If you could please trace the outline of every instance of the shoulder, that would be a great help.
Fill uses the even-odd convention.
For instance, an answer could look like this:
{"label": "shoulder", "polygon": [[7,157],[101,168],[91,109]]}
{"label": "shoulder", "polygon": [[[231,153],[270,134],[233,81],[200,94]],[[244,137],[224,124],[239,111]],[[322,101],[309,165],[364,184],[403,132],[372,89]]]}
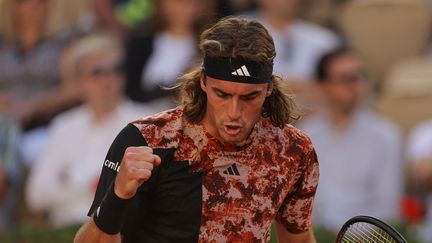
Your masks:
{"label": "shoulder", "polygon": [[431,139],[432,141],[432,120],[424,122],[423,122],[416,126],[410,133],[410,137],[414,138],[427,137]]}
{"label": "shoulder", "polygon": [[118,149],[123,150],[131,146],[146,146],[147,144],[146,140],[143,137],[141,133],[137,127],[131,124],[128,124],[122,129],[116,137],[112,145],[112,146],[117,147],[114,149]]}
{"label": "shoulder", "polygon": [[419,161],[432,156],[431,148],[432,146],[432,120],[425,122],[421,123],[412,130],[408,136],[407,143],[407,156],[409,160],[414,162]]}
{"label": "shoulder", "polygon": [[172,109],[139,119],[131,123],[139,130],[147,142],[151,147],[164,148],[174,148],[178,147],[179,140],[182,133],[183,125],[183,110],[178,107],[173,109]]}
{"label": "shoulder", "polygon": [[136,103],[136,102],[129,100],[124,100],[118,108],[118,116],[120,116],[121,117],[123,122],[125,122],[129,123],[136,120],[140,117],[144,117],[149,116],[155,113],[155,111],[149,106],[145,104]]}
{"label": "shoulder", "polygon": [[268,140],[272,140],[271,145],[267,147],[276,156],[279,166],[289,176],[295,178],[295,182],[305,173],[309,172],[316,175],[315,179],[310,181],[314,184],[317,183],[318,173],[318,160],[311,140],[305,132],[293,126],[288,124],[283,127],[276,127],[272,126],[272,134],[266,135]]}
{"label": "shoulder", "polygon": [[365,131],[369,131],[369,133],[375,137],[387,140],[388,141],[393,141],[402,139],[402,133],[399,127],[394,123],[388,119],[372,111],[368,110],[363,110],[356,115],[359,117],[360,121],[365,128]]}
{"label": "shoulder", "polygon": [[290,144],[301,147],[303,150],[308,152],[312,150],[313,149],[312,142],[309,136],[303,131],[297,128],[292,125],[285,125],[283,129],[284,138],[288,144]]}
{"label": "shoulder", "polygon": [[81,127],[89,117],[89,114],[87,110],[84,106],[79,106],[77,107],[72,109],[64,112],[55,117],[51,123],[50,128],[50,129],[55,130],[72,130]]}
{"label": "shoulder", "polygon": [[[265,136],[273,140],[287,151],[299,153],[310,153],[313,149],[312,142],[309,136],[303,131],[297,128],[290,124],[285,124],[282,128],[274,126],[270,124],[266,124],[264,131],[267,135]],[[267,122],[264,123],[270,123],[268,120]]]}

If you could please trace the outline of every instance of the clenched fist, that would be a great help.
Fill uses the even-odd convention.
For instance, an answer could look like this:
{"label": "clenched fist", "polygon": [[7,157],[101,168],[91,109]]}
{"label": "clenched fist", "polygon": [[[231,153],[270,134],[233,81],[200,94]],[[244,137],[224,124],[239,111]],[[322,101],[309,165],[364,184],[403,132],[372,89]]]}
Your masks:
{"label": "clenched fist", "polygon": [[137,189],[146,181],[151,177],[152,171],[154,167],[160,165],[161,161],[160,156],[153,154],[152,148],[145,146],[139,147],[128,147],[125,151],[121,164],[120,169],[115,181],[114,190],[116,195],[121,198],[126,199],[132,198],[136,193]]}

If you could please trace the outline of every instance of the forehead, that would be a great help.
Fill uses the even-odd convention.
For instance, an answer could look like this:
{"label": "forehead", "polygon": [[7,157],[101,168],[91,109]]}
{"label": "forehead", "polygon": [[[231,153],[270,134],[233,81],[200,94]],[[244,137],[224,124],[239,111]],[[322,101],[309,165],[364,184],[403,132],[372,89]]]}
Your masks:
{"label": "forehead", "polygon": [[350,53],[348,54],[341,55],[335,58],[334,59],[334,60],[330,62],[329,66],[330,70],[344,69],[349,68],[360,68],[362,65],[361,61],[358,57]]}
{"label": "forehead", "polygon": [[90,53],[82,57],[77,60],[79,64],[85,64],[81,66],[84,68],[88,68],[92,66],[105,65],[109,65],[113,63],[113,62],[117,62],[121,59],[121,55],[119,53],[115,52],[109,52],[97,51],[93,53]]}
{"label": "forehead", "polygon": [[268,85],[267,83],[261,84],[253,84],[236,82],[217,79],[207,76],[206,79],[206,85],[210,88],[215,88],[220,90],[226,93],[233,94],[237,94],[241,95],[246,94],[257,91],[264,91],[267,89]]}

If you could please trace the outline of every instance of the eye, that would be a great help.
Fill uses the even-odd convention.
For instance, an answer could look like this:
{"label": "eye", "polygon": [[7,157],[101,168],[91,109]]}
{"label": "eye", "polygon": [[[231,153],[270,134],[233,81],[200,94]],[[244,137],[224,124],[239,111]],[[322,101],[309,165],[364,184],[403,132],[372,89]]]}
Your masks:
{"label": "eye", "polygon": [[217,91],[215,92],[218,97],[223,98],[228,98],[229,96],[229,94],[223,92]]}
{"label": "eye", "polygon": [[259,94],[253,93],[255,94],[245,95],[247,96],[242,96],[242,99],[246,101],[250,101],[255,99],[258,95]]}

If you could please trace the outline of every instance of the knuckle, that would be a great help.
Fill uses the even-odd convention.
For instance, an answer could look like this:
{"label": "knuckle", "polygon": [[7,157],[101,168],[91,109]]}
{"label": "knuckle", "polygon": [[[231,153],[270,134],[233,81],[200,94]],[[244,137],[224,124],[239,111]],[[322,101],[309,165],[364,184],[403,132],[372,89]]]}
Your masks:
{"label": "knuckle", "polygon": [[149,178],[152,174],[153,173],[149,170],[146,170],[148,176]]}
{"label": "knuckle", "polygon": [[151,171],[152,171],[154,167],[152,163],[147,163],[146,166],[147,164],[147,169]]}
{"label": "knuckle", "polygon": [[128,168],[126,172],[127,172],[126,175],[128,178],[133,178],[136,172],[136,169],[132,167]]}
{"label": "knuckle", "polygon": [[135,148],[131,146],[129,148],[128,146],[125,150],[125,153],[130,153],[134,151],[135,149]]}
{"label": "knuckle", "polygon": [[130,152],[126,152],[124,155],[124,160],[126,160],[127,161],[131,159],[132,154]]}
{"label": "knuckle", "polygon": [[152,171],[145,169],[147,170],[143,170],[142,173],[142,179],[146,179],[150,178],[152,173],[150,172]]}
{"label": "knuckle", "polygon": [[133,157],[135,153],[134,154],[134,149],[132,147],[128,147],[125,151],[124,155],[124,159],[128,160],[133,158]]}
{"label": "knuckle", "polygon": [[153,149],[147,146],[142,146],[141,148],[143,149],[141,150],[147,153],[153,153]]}

